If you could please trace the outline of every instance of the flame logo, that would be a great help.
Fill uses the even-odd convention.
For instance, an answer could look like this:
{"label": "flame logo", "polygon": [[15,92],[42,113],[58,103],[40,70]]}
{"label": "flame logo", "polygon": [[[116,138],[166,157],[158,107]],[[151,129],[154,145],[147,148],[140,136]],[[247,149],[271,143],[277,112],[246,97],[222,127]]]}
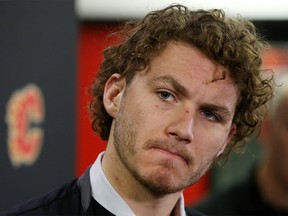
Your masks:
{"label": "flame logo", "polygon": [[22,89],[23,90],[18,90],[13,93],[10,98],[7,104],[6,111],[6,122],[8,126],[8,137],[7,141],[8,149],[8,154],[11,162],[14,167],[19,167],[22,165],[26,165],[28,166],[34,164],[38,157],[42,148],[42,145],[44,136],[44,132],[40,126],[40,125],[44,120],[44,102],[42,94],[40,88],[33,84],[29,84]]}

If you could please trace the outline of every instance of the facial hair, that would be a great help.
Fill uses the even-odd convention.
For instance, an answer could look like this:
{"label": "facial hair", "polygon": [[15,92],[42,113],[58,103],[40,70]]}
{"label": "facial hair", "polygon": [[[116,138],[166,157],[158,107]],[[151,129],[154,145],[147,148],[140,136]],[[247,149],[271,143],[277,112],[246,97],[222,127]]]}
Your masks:
{"label": "facial hair", "polygon": [[[173,169],[176,169],[173,161],[169,160],[161,161],[161,169],[154,169],[148,174],[144,174],[131,162],[131,158],[137,153],[136,145],[140,145],[140,143],[136,143],[138,134],[142,131],[137,131],[137,123],[131,119],[125,111],[125,100],[123,100],[115,119],[114,132],[113,131],[114,145],[118,156],[124,166],[138,182],[152,193],[159,196],[178,192],[193,184],[199,180],[211,166],[214,160],[214,158],[200,166],[197,170],[193,171],[190,175],[183,179],[176,179],[173,173]],[[183,149],[179,143],[173,142],[166,139],[157,139],[148,139],[140,149],[145,150],[155,147],[165,149],[171,149],[176,150],[179,155],[184,158],[188,166],[193,166],[194,162],[190,155]],[[145,167],[145,164],[141,165]]]}

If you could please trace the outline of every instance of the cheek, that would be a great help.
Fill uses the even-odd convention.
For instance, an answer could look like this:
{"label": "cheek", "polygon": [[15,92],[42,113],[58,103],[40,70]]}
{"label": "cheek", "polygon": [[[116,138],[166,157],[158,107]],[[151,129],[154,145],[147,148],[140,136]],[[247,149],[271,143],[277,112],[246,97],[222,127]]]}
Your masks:
{"label": "cheek", "polygon": [[151,105],[147,102],[141,103],[143,102],[135,102],[137,103],[130,104],[128,109],[126,109],[127,113],[129,113],[128,118],[133,122],[133,126],[138,132],[138,138],[142,140],[143,139],[148,136],[148,138],[151,137],[159,131],[162,127],[161,125],[164,123],[163,119],[160,114],[160,109],[158,104],[154,105]]}
{"label": "cheek", "polygon": [[214,140],[214,142],[209,140],[203,140],[199,141],[199,142],[195,140],[195,142],[190,145],[196,146],[194,147],[195,155],[198,155],[203,158],[208,157],[208,158],[212,157],[217,154],[219,150],[221,145],[217,145]]}
{"label": "cheek", "polygon": [[209,136],[198,136],[197,138],[197,134],[195,134],[195,138],[192,144],[191,145],[196,147],[194,149],[196,154],[201,156],[202,157],[210,157],[216,154],[222,145],[221,145],[219,141],[217,143],[217,138]]}
{"label": "cheek", "polygon": [[192,146],[195,145],[195,151],[197,151],[197,154],[202,156],[203,157],[213,157],[218,154],[219,151],[225,143],[227,139],[228,135],[228,132],[222,130],[224,129],[216,126],[213,127],[215,128],[202,128],[201,130],[195,131],[194,137],[195,137],[194,141],[194,145],[192,142]]}

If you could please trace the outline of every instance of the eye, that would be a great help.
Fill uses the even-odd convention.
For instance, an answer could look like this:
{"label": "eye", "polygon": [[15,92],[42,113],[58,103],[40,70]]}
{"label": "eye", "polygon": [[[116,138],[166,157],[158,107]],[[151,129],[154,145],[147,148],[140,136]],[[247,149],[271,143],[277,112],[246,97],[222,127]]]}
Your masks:
{"label": "eye", "polygon": [[160,98],[164,101],[172,102],[175,101],[175,97],[173,96],[174,95],[166,91],[159,91],[158,94]]}
{"label": "eye", "polygon": [[219,116],[218,116],[212,112],[208,110],[203,110],[202,112],[203,116],[209,120],[216,122],[219,122],[220,120]]}

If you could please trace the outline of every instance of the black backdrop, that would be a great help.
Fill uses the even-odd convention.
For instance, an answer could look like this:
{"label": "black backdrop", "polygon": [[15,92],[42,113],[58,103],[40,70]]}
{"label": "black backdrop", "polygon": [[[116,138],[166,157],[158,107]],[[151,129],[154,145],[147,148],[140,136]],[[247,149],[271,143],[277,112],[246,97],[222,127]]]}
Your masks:
{"label": "black backdrop", "polygon": [[[0,2],[0,127],[0,211],[10,207],[15,204],[47,191],[74,177],[75,161],[74,157],[75,153],[75,108],[76,40],[77,26],[74,11],[74,0],[8,0]],[[39,156],[33,164],[15,167],[11,162],[8,151],[8,138],[9,128],[6,120],[7,112],[7,105],[13,92],[22,90],[29,84],[36,85],[43,94],[44,120],[37,125],[33,125],[33,121],[26,121],[29,128],[38,127],[44,132],[44,138]],[[20,110],[24,107],[20,106]]]}

